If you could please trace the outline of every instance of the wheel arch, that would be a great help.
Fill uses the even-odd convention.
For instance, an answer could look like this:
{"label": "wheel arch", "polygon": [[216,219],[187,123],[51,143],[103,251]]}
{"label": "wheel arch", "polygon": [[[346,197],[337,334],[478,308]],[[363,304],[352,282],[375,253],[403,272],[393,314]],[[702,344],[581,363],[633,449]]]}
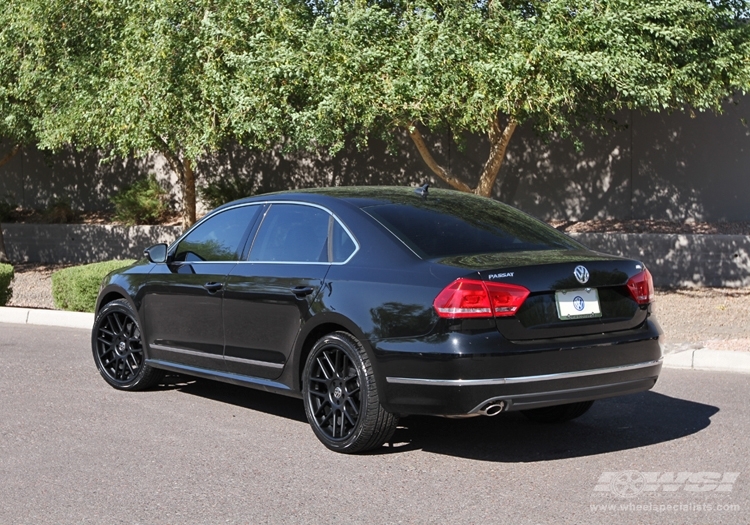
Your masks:
{"label": "wheel arch", "polygon": [[306,360],[315,343],[322,337],[328,334],[339,331],[347,332],[359,340],[366,350],[374,369],[377,368],[372,348],[367,337],[357,325],[345,316],[330,312],[319,315],[305,324],[301,333],[299,334],[293,355],[292,370],[292,388],[296,391],[301,392],[302,386],[301,378]]}
{"label": "wheel arch", "polygon": [[101,310],[105,305],[117,300],[123,299],[127,301],[138,317],[138,319],[142,327],[142,320],[140,317],[140,312],[132,297],[128,294],[126,290],[119,286],[113,284],[107,286],[99,292],[95,308],[95,316],[98,315]]}

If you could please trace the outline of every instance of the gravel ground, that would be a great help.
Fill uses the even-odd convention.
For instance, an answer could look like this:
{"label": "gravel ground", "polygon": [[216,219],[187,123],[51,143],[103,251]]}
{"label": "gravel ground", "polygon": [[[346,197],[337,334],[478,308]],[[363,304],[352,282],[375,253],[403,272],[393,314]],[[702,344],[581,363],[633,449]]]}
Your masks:
{"label": "gravel ground", "polygon": [[52,273],[70,265],[14,264],[14,279],[12,283],[13,295],[8,305],[9,306],[51,309],[55,308],[52,296],[51,287],[51,277]]}
{"label": "gravel ground", "polygon": [[[750,351],[750,289],[701,288],[697,289],[669,290],[657,290],[654,308],[656,316],[664,331],[668,351],[676,351],[693,348],[702,348]],[[8,306],[43,308],[54,309],[51,291],[51,273],[66,266],[62,265],[53,265],[43,266],[30,264],[16,265],[12,299]]]}
{"label": "gravel ground", "polygon": [[737,350],[750,351],[750,289],[746,288],[735,289],[723,288],[698,288],[679,290],[658,290],[653,308],[657,319],[663,328],[668,351],[702,347],[719,350]]}

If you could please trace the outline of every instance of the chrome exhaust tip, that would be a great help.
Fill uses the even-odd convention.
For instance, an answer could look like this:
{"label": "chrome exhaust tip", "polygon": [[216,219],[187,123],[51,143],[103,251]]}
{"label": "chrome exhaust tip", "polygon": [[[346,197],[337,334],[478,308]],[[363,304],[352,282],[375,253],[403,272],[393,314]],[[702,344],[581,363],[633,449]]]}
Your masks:
{"label": "chrome exhaust tip", "polygon": [[505,401],[497,401],[489,404],[485,406],[478,411],[478,414],[490,417],[495,416],[499,414],[504,411],[507,405]]}
{"label": "chrome exhaust tip", "polygon": [[510,402],[506,400],[492,400],[487,402],[479,408],[476,408],[470,412],[465,414],[449,414],[439,415],[442,417],[452,419],[464,419],[481,416],[493,417],[504,411],[508,410],[510,406]]}

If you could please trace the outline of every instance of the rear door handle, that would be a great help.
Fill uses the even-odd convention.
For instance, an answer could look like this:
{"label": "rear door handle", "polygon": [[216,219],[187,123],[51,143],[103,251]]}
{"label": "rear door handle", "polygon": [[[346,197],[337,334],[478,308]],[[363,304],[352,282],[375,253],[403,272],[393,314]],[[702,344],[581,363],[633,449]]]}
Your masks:
{"label": "rear door handle", "polygon": [[223,285],[222,283],[216,282],[209,282],[203,285],[203,287],[210,293],[214,293],[222,289]]}
{"label": "rear door handle", "polygon": [[297,297],[302,298],[306,296],[311,294],[314,290],[314,288],[309,286],[296,286],[291,289],[292,293]]}

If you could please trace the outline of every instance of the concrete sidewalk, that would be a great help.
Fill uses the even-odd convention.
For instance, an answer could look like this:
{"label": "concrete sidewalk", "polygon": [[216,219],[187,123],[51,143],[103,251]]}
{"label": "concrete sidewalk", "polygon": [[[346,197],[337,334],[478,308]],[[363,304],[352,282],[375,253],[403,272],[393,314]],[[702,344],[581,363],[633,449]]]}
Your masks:
{"label": "concrete sidewalk", "polygon": [[[665,347],[664,366],[670,368],[723,371],[745,373],[750,373],[750,352],[739,351],[706,349],[699,344],[688,346],[668,343]],[[10,323],[55,326],[85,329],[90,331],[94,322],[94,314],[29,308],[5,307],[0,307],[0,323]],[[727,344],[731,343],[730,339]]]}

